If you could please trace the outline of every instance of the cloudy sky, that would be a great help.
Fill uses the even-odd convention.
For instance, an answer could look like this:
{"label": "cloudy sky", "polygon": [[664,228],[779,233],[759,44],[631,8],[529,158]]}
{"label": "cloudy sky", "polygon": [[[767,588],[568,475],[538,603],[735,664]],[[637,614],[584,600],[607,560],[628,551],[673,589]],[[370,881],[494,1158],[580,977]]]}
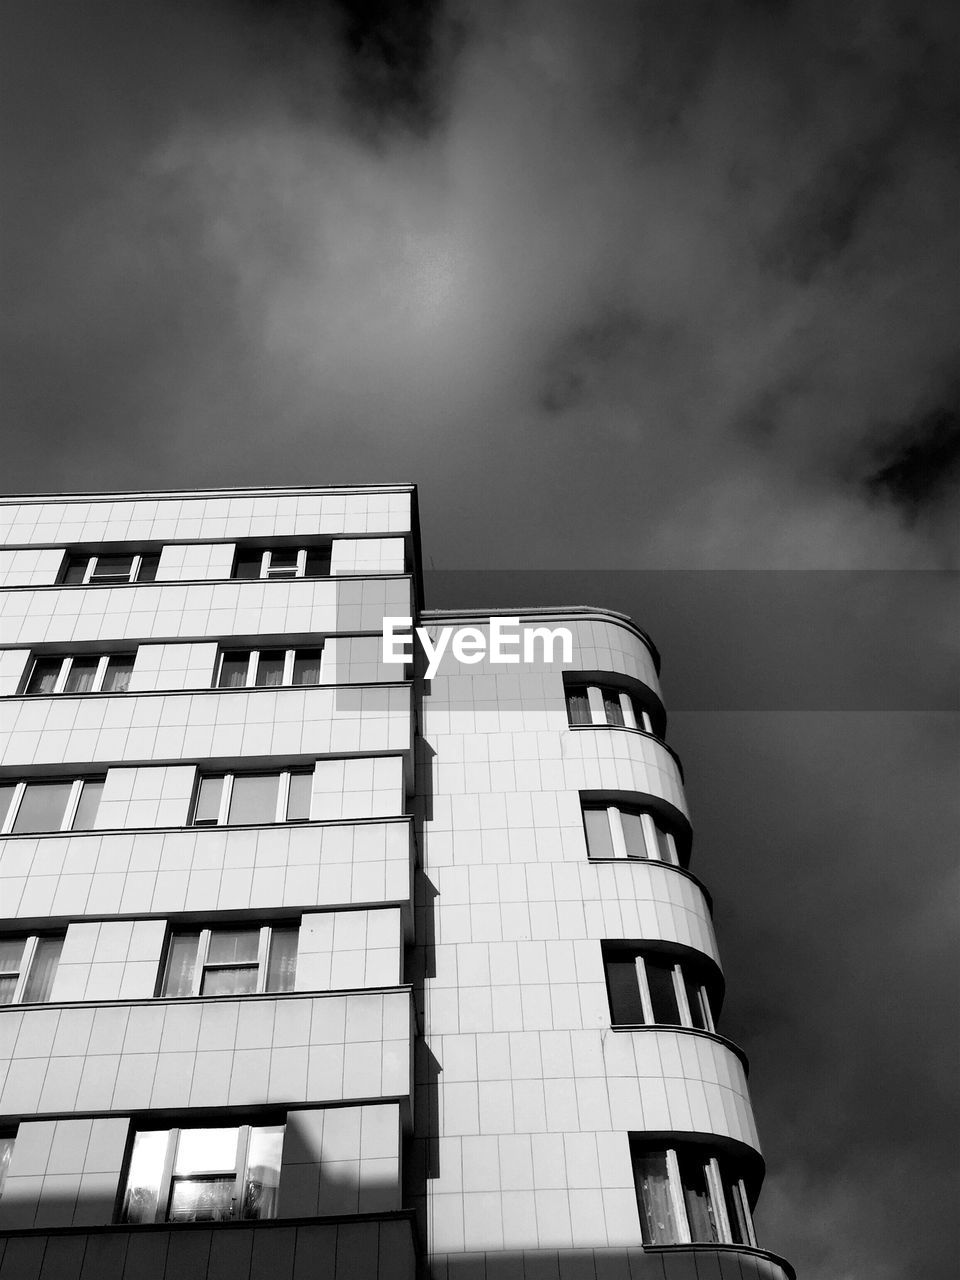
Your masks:
{"label": "cloudy sky", "polygon": [[955,1225],[957,848],[955,626],[960,390],[958,11],[945,0],[564,0],[433,3],[429,0],[5,0],[0,7],[0,134],[3,140],[2,353],[3,489],[12,492],[208,485],[418,481],[430,605],[592,602],[630,610],[662,646],[672,739],[685,761],[696,832],[695,867],[714,891],[729,985],[726,1030],[748,1046],[769,1174],[759,1220],[765,1243],[795,1261],[804,1280],[885,1280],[946,1275]]}

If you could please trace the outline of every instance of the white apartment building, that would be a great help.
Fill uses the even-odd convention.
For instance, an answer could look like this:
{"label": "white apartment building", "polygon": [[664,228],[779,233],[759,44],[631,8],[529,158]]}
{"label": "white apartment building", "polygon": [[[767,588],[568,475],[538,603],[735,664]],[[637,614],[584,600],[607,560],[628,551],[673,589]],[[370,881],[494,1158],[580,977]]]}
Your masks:
{"label": "white apartment building", "polygon": [[429,637],[469,627],[489,639],[491,616],[423,610],[416,491],[412,485],[18,497],[0,501],[0,747],[0,1280],[454,1280],[784,1280],[792,1268],[757,1245],[751,1214],[764,1172],[745,1082],[745,1055],[719,1029],[723,984],[707,892],[688,868],[692,842],[679,762],[667,744],[654,645],[627,617],[590,608],[515,613],[517,633],[566,630],[571,649],[505,665],[449,645],[431,678],[416,642],[405,665],[384,660],[385,618],[408,618]]}

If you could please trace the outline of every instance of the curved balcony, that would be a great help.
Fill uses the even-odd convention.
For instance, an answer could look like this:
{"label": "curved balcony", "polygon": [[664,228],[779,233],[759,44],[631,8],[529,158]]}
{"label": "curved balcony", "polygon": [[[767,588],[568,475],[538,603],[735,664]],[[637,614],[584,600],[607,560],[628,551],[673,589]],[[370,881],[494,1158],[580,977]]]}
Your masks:
{"label": "curved balcony", "polygon": [[643,731],[600,725],[584,725],[569,729],[561,738],[565,787],[581,791],[597,791],[612,798],[642,803],[645,797],[652,797],[676,813],[682,823],[688,824],[689,819],[684,794],[681,768],[675,753],[658,738]]}
{"label": "curved balcony", "polygon": [[[581,874],[586,896],[588,873],[596,887],[591,896],[604,903],[618,903],[620,910],[621,929],[617,936],[631,940],[673,943],[700,951],[721,967],[712,920],[710,896],[692,874],[677,866],[652,860],[614,858],[607,860],[589,860]],[[614,935],[604,931],[603,939],[611,939]]]}

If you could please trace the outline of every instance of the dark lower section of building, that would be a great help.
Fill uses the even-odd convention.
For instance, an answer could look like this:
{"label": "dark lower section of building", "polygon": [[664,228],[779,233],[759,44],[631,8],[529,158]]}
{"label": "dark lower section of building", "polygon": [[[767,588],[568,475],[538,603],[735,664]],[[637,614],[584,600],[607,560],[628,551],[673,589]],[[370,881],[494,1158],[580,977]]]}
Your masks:
{"label": "dark lower section of building", "polygon": [[433,1259],[430,1266],[431,1280],[796,1280],[795,1271],[786,1261],[767,1251],[744,1246],[692,1244],[688,1245],[624,1248],[539,1250],[452,1254]]}
{"label": "dark lower section of building", "polygon": [[416,1280],[417,1262],[412,1215],[397,1214],[345,1220],[280,1220],[239,1223],[109,1227],[97,1230],[62,1230],[10,1232],[0,1236],[0,1280],[318,1280]]}

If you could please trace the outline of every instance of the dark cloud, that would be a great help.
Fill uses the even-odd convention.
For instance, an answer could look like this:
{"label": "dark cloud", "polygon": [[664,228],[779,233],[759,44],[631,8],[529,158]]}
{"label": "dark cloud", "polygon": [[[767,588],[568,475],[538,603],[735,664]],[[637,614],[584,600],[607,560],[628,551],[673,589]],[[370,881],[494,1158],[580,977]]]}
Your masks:
{"label": "dark cloud", "polygon": [[[308,3],[304,0],[7,0],[0,8],[0,139],[4,177],[2,356],[5,486],[9,491],[413,479],[420,483],[425,555],[443,568],[578,569],[566,598],[628,609],[662,643],[674,739],[685,759],[697,827],[697,867],[715,893],[730,981],[727,1015],[754,1057],[754,1092],[772,1167],[763,1209],[767,1240],[792,1256],[806,1280],[940,1275],[950,1254],[940,1197],[951,1178],[940,1045],[953,1002],[943,945],[956,934],[945,860],[956,842],[948,786],[957,747],[943,723],[956,646],[945,567],[956,563],[955,472],[960,174],[957,167],[959,10],[943,0],[696,1]],[[642,578],[627,590],[598,569],[862,570],[813,589],[806,574]],[[537,576],[522,585],[527,603],[540,601],[562,585]],[[491,579],[470,605],[497,604],[504,585]]]}

